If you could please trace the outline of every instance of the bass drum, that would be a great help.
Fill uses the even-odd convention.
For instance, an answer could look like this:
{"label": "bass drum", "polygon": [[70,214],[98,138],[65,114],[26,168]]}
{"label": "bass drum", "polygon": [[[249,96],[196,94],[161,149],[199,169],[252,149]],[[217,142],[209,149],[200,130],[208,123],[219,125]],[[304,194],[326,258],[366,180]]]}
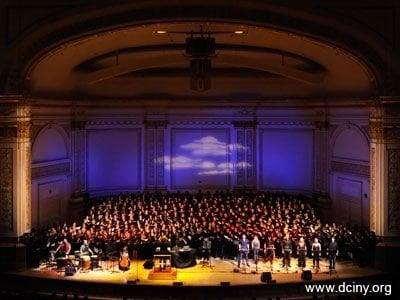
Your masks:
{"label": "bass drum", "polygon": [[95,269],[99,268],[99,259],[97,255],[92,255],[91,260],[91,266],[92,270]]}
{"label": "bass drum", "polygon": [[86,255],[82,255],[84,256],[81,256],[81,266],[82,270],[86,271],[89,270],[90,270],[91,263],[90,256]]}

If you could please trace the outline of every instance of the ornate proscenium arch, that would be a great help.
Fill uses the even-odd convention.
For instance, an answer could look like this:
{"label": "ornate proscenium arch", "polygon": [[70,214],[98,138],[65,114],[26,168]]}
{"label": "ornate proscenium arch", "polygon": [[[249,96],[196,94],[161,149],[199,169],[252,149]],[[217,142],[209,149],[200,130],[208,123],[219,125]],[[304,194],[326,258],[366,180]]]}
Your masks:
{"label": "ornate proscenium arch", "polygon": [[[10,51],[7,56],[7,69],[3,70],[0,91],[6,94],[32,94],[31,79],[32,70],[44,59],[70,47],[79,47],[80,41],[88,40],[130,28],[153,24],[157,21],[159,25],[175,22],[220,22],[237,26],[251,26],[274,33],[284,33],[292,39],[299,39],[310,44],[318,44],[330,49],[350,61],[355,61],[364,71],[371,82],[372,89],[363,94],[368,95],[383,95],[388,92],[388,57],[383,46],[368,32],[351,22],[344,22],[315,9],[307,13],[302,8],[290,9],[286,7],[263,3],[263,1],[237,1],[234,8],[228,1],[187,1],[183,4],[179,1],[138,1],[111,6],[99,4],[96,8],[88,7],[70,11],[63,16],[57,15],[40,24],[37,28],[32,28],[25,32],[23,37],[14,41],[14,48],[19,51]],[[265,70],[291,79],[304,81],[308,83],[317,83],[324,80],[324,73],[309,76],[306,72],[276,66],[246,57],[246,61],[238,63],[238,58],[245,58],[240,55],[231,54],[221,59],[223,63]],[[120,73],[119,69],[113,69],[107,70],[105,78]],[[329,95],[331,91],[324,91],[323,94]]]}

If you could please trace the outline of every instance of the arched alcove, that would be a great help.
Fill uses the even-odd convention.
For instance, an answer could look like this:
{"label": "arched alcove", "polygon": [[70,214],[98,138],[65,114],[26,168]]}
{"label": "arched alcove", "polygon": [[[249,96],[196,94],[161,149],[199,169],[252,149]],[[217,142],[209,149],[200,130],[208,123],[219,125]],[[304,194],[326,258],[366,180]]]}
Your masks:
{"label": "arched alcove", "polygon": [[369,192],[369,162],[370,158],[369,151],[369,141],[367,135],[358,125],[347,123],[340,126],[336,129],[331,138],[331,192],[335,214],[340,221],[369,226],[369,210],[370,212],[369,201],[370,197]]}
{"label": "arched alcove", "polygon": [[67,159],[69,155],[69,146],[67,142],[65,134],[62,129],[52,123],[43,127],[38,134],[35,139],[33,143],[32,150],[32,163],[39,163],[55,161],[65,159]]}

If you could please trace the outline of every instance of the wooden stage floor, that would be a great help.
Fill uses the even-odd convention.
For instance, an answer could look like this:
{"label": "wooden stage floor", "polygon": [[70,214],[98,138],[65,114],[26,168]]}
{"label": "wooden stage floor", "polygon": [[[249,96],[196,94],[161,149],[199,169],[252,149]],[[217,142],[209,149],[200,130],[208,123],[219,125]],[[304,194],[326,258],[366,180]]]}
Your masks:
{"label": "wooden stage floor", "polygon": [[[138,285],[171,285],[175,282],[182,282],[184,286],[218,286],[223,282],[230,282],[230,285],[248,285],[263,284],[260,280],[260,276],[263,271],[270,271],[270,265],[262,262],[258,266],[258,272],[254,274],[255,268],[255,264],[251,263],[246,273],[235,273],[234,269],[237,265],[236,261],[230,260],[226,260],[212,259],[212,269],[199,263],[196,266],[184,269],[177,269],[177,277],[173,280],[148,280],[150,270],[143,269],[144,261],[132,262],[129,270],[125,272],[119,271],[117,266],[115,269],[117,272],[107,269],[84,272],[79,272],[72,276],[65,276],[63,272],[58,272],[53,269],[30,269],[20,273],[21,275],[46,278],[88,282],[124,284],[139,279]],[[329,275],[328,262],[322,259],[320,263],[321,269],[319,273],[313,273],[313,281],[336,280],[340,279],[359,278],[369,276],[379,275],[380,272],[371,268],[360,268],[351,262],[337,262],[336,269],[336,274]],[[298,282],[302,282],[301,276],[301,272],[297,272],[297,260],[292,259],[292,268],[287,272],[280,268],[281,260],[276,259],[274,263],[274,269],[272,273],[272,278],[278,284],[285,284]],[[312,260],[307,260],[307,268],[312,268]]]}

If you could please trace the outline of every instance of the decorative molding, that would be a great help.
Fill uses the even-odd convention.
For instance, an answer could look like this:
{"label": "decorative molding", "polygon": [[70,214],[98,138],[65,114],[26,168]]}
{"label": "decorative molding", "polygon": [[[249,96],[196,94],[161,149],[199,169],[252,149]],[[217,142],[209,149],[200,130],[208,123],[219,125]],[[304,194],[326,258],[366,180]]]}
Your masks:
{"label": "decorative molding", "polygon": [[78,195],[86,191],[86,131],[85,127],[80,126],[76,126],[71,129],[72,143],[72,176],[73,174],[72,181],[72,193]]}
{"label": "decorative molding", "polygon": [[91,120],[85,121],[85,125],[88,126],[127,126],[138,125],[142,125],[142,122],[137,120],[111,120],[97,119],[95,120]]}
{"label": "decorative molding", "polygon": [[330,129],[329,124],[321,124],[324,125],[328,125],[328,127],[322,127],[319,129],[315,130],[314,137],[314,151],[315,171],[314,180],[315,190],[322,193],[326,193],[328,189],[328,170],[329,166],[328,151],[329,146],[328,131]]}
{"label": "decorative molding", "polygon": [[17,137],[20,138],[26,138],[30,139],[31,137],[31,121],[19,121],[17,127],[18,128],[17,133]]}
{"label": "decorative molding", "polygon": [[400,141],[400,124],[387,124],[380,121],[371,121],[369,125],[369,131],[371,139],[386,143],[387,142],[396,142]]}
{"label": "decorative molding", "polygon": [[[245,170],[246,169],[237,167],[237,173],[236,178],[237,176],[237,183],[236,181],[237,186],[244,186],[245,184]],[[245,145],[245,130],[243,129],[239,129],[236,131],[237,139],[237,144],[240,145]],[[245,151],[242,147],[238,147],[240,148],[237,148],[237,162],[244,162],[245,160]]]}
{"label": "decorative molding", "polygon": [[7,124],[4,124],[0,126],[0,137],[3,138],[30,138],[31,136],[31,130],[32,126],[30,121],[19,121],[17,124],[13,125],[11,123]]}
{"label": "decorative molding", "polygon": [[[164,128],[160,129],[156,129],[156,133],[155,131],[156,137],[155,136],[156,144],[156,150],[155,148],[156,156],[156,183],[157,187],[162,186],[164,186],[165,182],[164,181],[164,153],[165,149],[164,136]],[[162,158],[161,160],[159,159]]]}
{"label": "decorative molding", "polygon": [[400,149],[388,149],[388,211],[388,232],[396,231],[400,231],[400,169]]}
{"label": "decorative molding", "polygon": [[211,120],[197,121],[179,120],[175,121],[170,121],[169,124],[172,125],[205,125],[209,126],[210,125],[214,126],[225,125],[230,125],[233,123],[230,121],[218,121],[216,120],[214,121]]}
{"label": "decorative molding", "polygon": [[145,147],[146,150],[145,155],[145,170],[146,178],[145,183],[146,187],[155,185],[155,165],[159,163],[154,160],[158,159],[155,154],[155,129],[151,128],[146,130],[146,134]]}
{"label": "decorative molding", "polygon": [[370,226],[371,230],[376,230],[376,215],[375,211],[376,205],[376,199],[375,195],[376,189],[376,173],[375,175],[376,167],[376,149],[372,146],[370,153],[370,188],[371,192],[370,193]]}
{"label": "decorative molding", "polygon": [[362,165],[353,163],[342,162],[336,161],[331,161],[331,171],[336,172],[340,172],[347,173],[364,177],[369,177],[370,175],[370,167],[366,165]]}
{"label": "decorative molding", "polygon": [[309,127],[313,127],[315,126],[315,122],[310,120],[298,121],[292,121],[288,120],[282,121],[264,121],[260,120],[262,121],[258,121],[258,125],[269,126],[290,126]]}
{"label": "decorative molding", "polygon": [[255,128],[251,129],[247,129],[245,130],[246,136],[246,163],[247,161],[248,165],[246,168],[246,174],[247,186],[250,186],[255,187],[256,185],[256,150],[255,152],[256,145],[255,141],[256,137],[256,133],[254,129]]}
{"label": "decorative molding", "polygon": [[0,148],[0,167],[1,171],[0,182],[0,230],[3,232],[8,232],[13,231],[13,148]]}
{"label": "decorative molding", "polygon": [[32,179],[37,179],[39,178],[52,176],[59,175],[70,174],[71,168],[70,163],[69,162],[65,162],[61,163],[38,167],[32,167],[31,171],[31,175]]}
{"label": "decorative molding", "polygon": [[31,199],[32,201],[31,188],[31,152],[32,154],[31,149],[30,143],[26,146],[25,153],[25,169],[26,167],[25,174],[25,181],[26,179],[25,185],[26,205],[25,209],[26,219],[26,229],[29,230],[31,229],[31,224],[32,208]]}

